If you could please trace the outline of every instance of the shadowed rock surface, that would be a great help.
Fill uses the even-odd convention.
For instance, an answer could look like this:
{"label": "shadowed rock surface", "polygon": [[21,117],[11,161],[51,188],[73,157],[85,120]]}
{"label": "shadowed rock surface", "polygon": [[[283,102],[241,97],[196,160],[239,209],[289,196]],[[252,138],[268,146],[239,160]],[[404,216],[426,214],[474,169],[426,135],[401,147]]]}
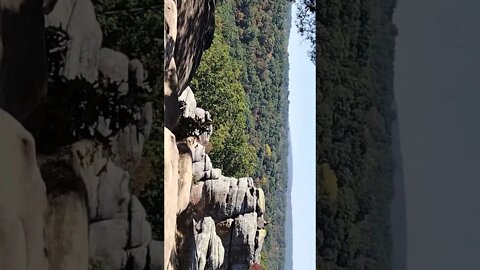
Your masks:
{"label": "shadowed rock surface", "polygon": [[[128,58],[125,53],[102,47],[102,31],[97,20],[93,3],[89,0],[26,1],[16,13],[10,10],[0,10],[2,48],[0,68],[0,119],[2,130],[0,141],[0,178],[2,198],[9,201],[0,203],[0,219],[7,222],[0,229],[0,268],[20,270],[85,270],[95,266],[105,270],[142,269],[161,269],[163,265],[163,243],[153,240],[145,209],[130,188],[131,174],[140,163],[144,145],[151,130],[153,113],[152,103],[144,99],[136,99],[144,92],[152,92],[146,81],[146,71],[139,60]],[[114,89],[109,95],[114,101],[108,100],[117,110],[131,113],[120,115],[108,114],[97,104],[87,117],[74,114],[96,100],[82,100],[85,88],[91,90],[90,96]],[[66,38],[63,43],[52,44],[46,41],[45,30]],[[18,123],[23,121],[40,144],[35,147],[35,139]],[[47,68],[46,57],[63,53],[62,60],[51,58]],[[47,71],[50,95],[45,97],[47,82]],[[58,97],[62,90],[73,94]],[[59,131],[57,136],[52,136],[52,127]],[[10,211],[3,211],[3,206],[9,206]],[[46,114],[59,117],[42,118]],[[127,103],[132,98],[136,103]],[[11,118],[3,109],[11,113]]]}
{"label": "shadowed rock surface", "polygon": [[[0,108],[8,112],[20,122],[23,123],[28,114],[32,112],[46,94],[47,74],[47,64],[45,42],[45,38],[44,19],[42,5],[42,1],[34,0],[24,0],[18,12],[7,9],[0,9]],[[6,1],[4,0],[0,3],[9,2],[14,3],[19,1]]]}
{"label": "shadowed rock surface", "polygon": [[38,167],[35,149],[35,143],[32,137],[17,120],[0,108],[0,126],[2,130],[0,134],[0,218],[1,222],[0,233],[0,269],[39,270],[47,269],[48,264],[44,252],[46,242],[43,236],[43,230],[47,223],[45,219],[47,207],[46,189]]}
{"label": "shadowed rock surface", "polygon": [[[195,129],[192,136],[179,139],[171,131],[181,115],[179,98],[197,69],[204,50],[209,48],[213,38],[215,1],[165,1],[165,115],[166,119],[165,138],[165,243],[154,240],[146,211],[131,189],[132,174],[141,162],[144,147],[152,127],[153,107],[149,100],[136,98],[152,90],[146,82],[146,71],[140,61],[128,58],[127,53],[103,47],[102,30],[97,20],[93,3],[89,0],[26,1],[17,13],[7,10],[0,11],[2,46],[0,68],[0,121],[9,131],[1,134],[0,150],[2,197],[0,216],[9,225],[0,227],[0,265],[0,269],[42,270],[99,268],[104,270],[157,269],[177,269],[181,260],[183,269],[239,269],[259,261],[259,254],[265,234],[263,218],[265,206],[261,190],[256,189],[251,178],[231,178],[223,176],[220,170],[215,168],[205,151],[211,132],[211,118],[209,112],[196,106],[195,96],[187,97],[188,113],[184,114],[208,129]],[[66,39],[54,47],[46,42],[45,29]],[[192,203],[192,191],[203,185],[196,204]],[[109,97],[104,104],[90,105],[102,94]],[[55,52],[61,61],[54,59],[45,60]],[[87,113],[76,114],[84,108],[94,108]],[[31,133],[39,143],[37,152]],[[29,133],[18,123],[24,121]],[[107,111],[101,106],[111,106]],[[49,95],[45,95],[48,84]]]}

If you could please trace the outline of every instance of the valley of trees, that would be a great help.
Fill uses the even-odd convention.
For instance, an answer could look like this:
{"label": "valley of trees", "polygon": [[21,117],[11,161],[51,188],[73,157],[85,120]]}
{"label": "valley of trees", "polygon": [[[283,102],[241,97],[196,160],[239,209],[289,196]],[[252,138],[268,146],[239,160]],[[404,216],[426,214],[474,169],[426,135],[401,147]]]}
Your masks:
{"label": "valley of trees", "polygon": [[374,0],[357,1],[326,0],[318,2],[317,14],[317,112],[317,269],[328,270],[378,270],[391,269],[392,236],[390,230],[390,205],[393,195],[393,163],[391,147],[391,125],[395,115],[392,109],[393,95],[393,76],[394,44],[397,31],[392,21],[395,0],[384,1]]}

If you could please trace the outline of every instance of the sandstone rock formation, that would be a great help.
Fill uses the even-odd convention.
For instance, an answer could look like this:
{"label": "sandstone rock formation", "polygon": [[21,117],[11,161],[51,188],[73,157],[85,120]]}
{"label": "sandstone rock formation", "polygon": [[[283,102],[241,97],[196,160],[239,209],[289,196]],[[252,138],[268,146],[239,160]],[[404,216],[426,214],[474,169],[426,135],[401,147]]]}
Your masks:
{"label": "sandstone rock formation", "polygon": [[176,35],[174,51],[174,56],[177,69],[178,85],[177,91],[180,96],[187,87],[200,63],[203,52],[209,48],[212,44],[215,27],[215,0],[187,1],[177,0],[177,14]]}
{"label": "sandstone rock formation", "polygon": [[165,128],[164,133],[165,138],[164,145],[164,213],[164,249],[165,269],[173,269],[171,258],[175,251],[175,237],[176,223],[178,199],[178,161],[179,157],[178,150],[176,146],[175,136],[169,130]]}
{"label": "sandstone rock formation", "polygon": [[[259,260],[259,255],[265,234],[261,220],[265,207],[251,178],[231,178],[223,176],[220,170],[215,168],[205,150],[212,132],[211,117],[208,111],[197,107],[192,89],[186,88],[199,64],[202,53],[212,44],[215,0],[191,1],[165,0],[165,130],[165,182],[165,238],[163,242],[154,240],[145,209],[130,188],[131,175],[140,164],[145,143],[152,128],[153,109],[151,103],[145,102],[132,113],[133,121],[122,127],[112,127],[113,120],[105,115],[94,115],[96,122],[87,127],[93,137],[83,138],[57,147],[54,152],[35,153],[35,141],[21,124],[45,97],[47,81],[45,27],[62,29],[67,34],[65,61],[58,71],[67,81],[82,78],[91,84],[98,82],[104,86],[115,85],[119,96],[136,93],[139,88],[150,91],[142,63],[136,59],[129,59],[125,53],[102,47],[102,32],[91,0],[49,0],[43,1],[24,0],[23,6],[12,0],[0,0],[2,21],[0,55],[0,107],[6,111],[0,110],[0,125],[10,128],[0,134],[0,234],[0,269],[39,270],[85,270],[94,266],[104,270],[145,269],[176,269],[180,259],[175,254],[186,254],[183,264],[188,269],[242,269]],[[182,113],[179,106],[181,100],[188,106],[183,116],[207,126],[207,130],[193,130],[192,137],[178,139],[172,132]]]}
{"label": "sandstone rock formation", "polygon": [[46,248],[48,256],[50,270],[58,270],[65,269],[80,270],[88,268],[88,215],[87,192],[84,182],[75,173],[71,165],[71,157],[70,153],[60,152],[55,155],[48,157],[41,157],[38,162],[40,167],[41,173],[47,187],[48,212],[45,226]]}
{"label": "sandstone rock formation", "polygon": [[164,84],[165,106],[165,127],[173,130],[177,124],[180,115],[179,104],[179,98],[187,87],[200,63],[201,56],[205,50],[209,48],[213,40],[215,20],[214,21],[215,0],[188,1],[178,0],[165,0],[164,5],[165,27],[164,43],[165,51],[164,61],[165,75]]}
{"label": "sandstone rock formation", "polygon": [[[121,128],[115,133],[108,118],[98,114],[98,122],[90,128],[95,129],[109,141],[107,148],[99,142],[90,139],[77,142],[70,146],[71,156],[69,162],[75,173],[84,183],[88,205],[88,261],[104,269],[120,270],[129,267],[136,269],[144,269],[147,263],[155,263],[156,268],[151,264],[151,269],[159,269],[162,254],[158,252],[158,243],[153,241],[151,229],[145,210],[136,196],[130,192],[130,175],[140,163],[145,142],[151,129],[152,121],[152,103],[146,103],[134,116],[135,122]],[[101,29],[96,19],[94,7],[89,0],[58,0],[47,17],[47,26],[55,26],[63,28],[71,38],[67,49],[65,65],[62,70],[64,76],[68,79],[82,77],[91,82],[98,81],[104,86],[114,83],[118,88],[118,95],[124,95],[140,87],[147,88],[145,71],[141,62],[135,59],[129,59],[124,53],[101,47],[102,41]],[[150,243],[154,243],[154,251],[150,250]]]}
{"label": "sandstone rock formation", "polygon": [[[177,143],[177,149],[170,148],[174,145],[174,135],[166,129],[165,154],[165,164],[175,164],[179,174],[176,179],[171,179],[172,174],[168,172],[168,188],[165,182],[165,198],[171,198],[165,201],[165,210],[169,218],[168,225],[165,229],[165,235],[172,235],[177,231],[176,244],[165,246],[172,250],[165,256],[183,256],[177,260],[185,261],[177,268],[173,258],[169,263],[168,269],[248,269],[251,264],[260,262],[260,254],[266,234],[264,217],[265,211],[265,197],[262,189],[255,187],[252,177],[236,178],[223,176],[220,169],[215,169],[199,138],[200,133],[193,132],[195,139],[189,137],[186,142]],[[179,99],[187,104],[183,109],[183,117],[190,118],[194,121],[204,122],[211,117],[205,110],[196,107],[196,102],[192,91],[189,87]],[[177,200],[182,200],[185,193],[184,179],[180,175],[186,175],[192,173],[195,184],[190,189],[190,202],[188,207],[180,207],[178,203],[172,196],[178,190]],[[175,222],[172,210],[167,208],[177,209],[177,218]],[[177,151],[190,154],[182,159]],[[171,159],[184,163],[181,167]],[[175,230],[171,227],[176,222]],[[210,134],[205,134],[208,140]],[[187,168],[186,163],[192,167]]]}
{"label": "sandstone rock formation", "polygon": [[37,163],[35,147],[35,143],[30,133],[25,130],[21,124],[8,113],[0,109],[0,126],[3,127],[0,133],[0,237],[0,269],[37,270],[47,269],[47,263],[44,252],[45,242],[43,235],[43,229],[47,223],[45,219],[47,208],[47,201],[45,187]]}
{"label": "sandstone rock formation", "polygon": [[63,75],[69,79],[73,79],[78,76],[82,77],[93,83],[98,78],[98,70],[97,68],[102,40],[102,33],[101,28],[96,18],[94,7],[90,0],[57,0],[53,7],[52,11],[45,17],[45,26],[59,27],[65,30],[70,37],[70,43],[67,50],[66,57],[66,62],[63,71]]}
{"label": "sandstone rock formation", "polygon": [[73,143],[59,146],[52,152],[37,154],[34,139],[20,124],[36,107],[44,95],[47,82],[45,27],[62,29],[67,35],[65,61],[58,71],[67,81],[82,78],[90,83],[99,82],[105,86],[113,83],[118,86],[118,96],[129,93],[135,95],[139,89],[152,91],[146,82],[146,71],[138,59],[130,59],[123,53],[102,47],[102,32],[96,18],[94,6],[90,0],[63,0],[37,1],[26,0],[22,6],[2,1],[1,5],[18,11],[2,9],[0,15],[2,22],[0,60],[0,106],[12,115],[0,110],[0,122],[2,127],[9,127],[0,134],[0,219],[0,269],[31,270],[86,270],[94,265],[104,270],[143,269],[161,269],[163,264],[163,243],[152,239],[152,233],[146,212],[139,200],[130,190],[130,175],[140,163],[145,142],[148,138],[152,125],[153,110],[151,102],[146,102],[133,112],[133,121],[118,129],[110,124],[114,122],[105,115],[95,115],[99,121],[88,127],[94,135],[96,130],[103,137],[100,141],[94,138],[81,139]]}
{"label": "sandstone rock formation", "polygon": [[[239,179],[223,176],[221,170],[214,167],[206,150],[212,132],[211,117],[208,111],[198,107],[193,90],[188,85],[200,62],[203,51],[209,48],[213,39],[215,0],[195,1],[169,1],[165,2],[165,90],[165,220],[165,259],[168,261],[164,269],[248,269],[251,264],[260,262],[260,254],[266,234],[264,217],[265,213],[265,200],[263,191],[255,187],[252,178],[247,177]],[[179,119],[191,127],[178,128]],[[190,200],[187,207],[184,202],[187,188]],[[176,138],[180,140],[174,149]],[[178,194],[176,199],[172,194]]]}
{"label": "sandstone rock formation", "polygon": [[164,3],[164,26],[165,24],[164,45],[165,50],[164,59],[164,100],[165,120],[164,124],[166,128],[173,129],[176,125],[180,114],[178,98],[179,97],[178,84],[177,70],[174,55],[177,32],[177,3],[173,0],[166,0]]}

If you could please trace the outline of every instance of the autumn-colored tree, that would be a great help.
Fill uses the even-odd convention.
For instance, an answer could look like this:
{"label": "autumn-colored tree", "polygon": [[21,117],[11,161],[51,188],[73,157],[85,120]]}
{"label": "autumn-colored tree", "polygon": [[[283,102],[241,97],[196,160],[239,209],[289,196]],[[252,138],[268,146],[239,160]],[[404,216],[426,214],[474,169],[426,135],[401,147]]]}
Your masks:
{"label": "autumn-colored tree", "polygon": [[250,267],[249,270],[264,270],[264,269],[261,265],[257,263],[253,263]]}

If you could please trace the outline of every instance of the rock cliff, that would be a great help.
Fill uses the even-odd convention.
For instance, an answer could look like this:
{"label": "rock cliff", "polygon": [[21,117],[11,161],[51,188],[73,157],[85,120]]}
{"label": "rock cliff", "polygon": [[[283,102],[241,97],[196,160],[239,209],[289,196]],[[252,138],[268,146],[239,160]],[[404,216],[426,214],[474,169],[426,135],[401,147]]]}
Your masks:
{"label": "rock cliff", "polygon": [[1,41],[0,60],[0,126],[7,127],[0,135],[0,239],[0,269],[31,270],[61,270],[199,269],[247,269],[254,262],[260,261],[260,253],[265,235],[265,203],[263,191],[255,187],[251,178],[230,178],[214,167],[205,149],[212,134],[211,116],[206,110],[197,107],[193,92],[188,86],[199,64],[203,51],[209,48],[213,38],[215,1],[165,1],[164,68],[165,123],[164,136],[164,199],[164,243],[153,239],[151,226],[145,209],[131,188],[132,175],[140,165],[146,142],[152,129],[153,113],[152,103],[142,96],[153,92],[146,81],[147,73],[139,59],[130,59],[127,54],[104,46],[102,32],[91,0],[67,0],[25,1],[0,0]]}
{"label": "rock cliff", "polygon": [[[203,51],[208,49],[213,39],[215,1],[199,1],[165,1],[165,75],[165,118],[165,241],[165,258],[169,258],[165,269],[249,269],[252,264],[260,262],[260,254],[266,234],[265,225],[265,197],[262,189],[255,187],[252,177],[238,178],[223,176],[221,170],[214,167],[206,150],[210,137],[213,133],[212,118],[209,112],[197,106],[194,92],[188,85],[198,67]],[[185,203],[185,197],[189,198],[188,204]]]}
{"label": "rock cliff", "polygon": [[0,237],[5,240],[0,242],[0,268],[20,270],[152,269],[162,269],[162,243],[154,240],[144,207],[131,191],[130,176],[140,163],[144,146],[152,127],[152,104],[144,99],[134,99],[143,93],[152,91],[145,81],[146,75],[141,62],[127,57],[125,53],[102,47],[102,31],[96,17],[94,6],[90,0],[69,0],[43,1],[26,0],[17,10],[0,10],[2,45],[0,71],[0,125],[5,128],[0,137],[0,180],[2,199],[0,206]]}

